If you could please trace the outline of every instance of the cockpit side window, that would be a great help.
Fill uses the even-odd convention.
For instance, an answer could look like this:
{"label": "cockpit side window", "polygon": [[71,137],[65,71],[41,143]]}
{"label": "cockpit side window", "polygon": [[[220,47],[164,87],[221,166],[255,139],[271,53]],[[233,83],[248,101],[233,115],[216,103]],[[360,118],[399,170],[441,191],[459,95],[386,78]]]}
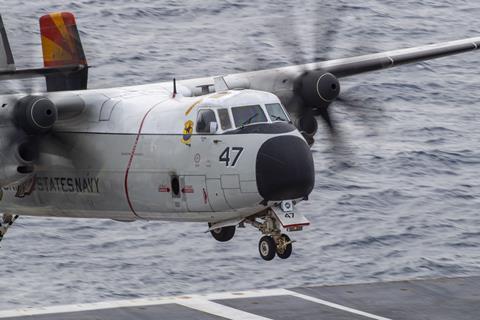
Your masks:
{"label": "cockpit side window", "polygon": [[270,118],[272,122],[279,121],[289,121],[289,119],[282,107],[279,103],[274,103],[272,104],[266,104],[267,113],[268,113]]}
{"label": "cockpit side window", "polygon": [[196,131],[199,133],[212,133],[211,130],[212,127],[217,125],[217,122],[215,114],[212,110],[211,110],[204,109],[199,111],[197,116]]}
{"label": "cockpit side window", "polygon": [[251,106],[233,107],[232,112],[234,119],[236,127],[241,127],[249,124],[261,122],[267,122],[267,119],[262,108],[258,105],[253,105]]}
{"label": "cockpit side window", "polygon": [[220,122],[221,128],[223,130],[227,130],[232,128],[232,126],[229,114],[228,109],[218,109],[218,114]]}

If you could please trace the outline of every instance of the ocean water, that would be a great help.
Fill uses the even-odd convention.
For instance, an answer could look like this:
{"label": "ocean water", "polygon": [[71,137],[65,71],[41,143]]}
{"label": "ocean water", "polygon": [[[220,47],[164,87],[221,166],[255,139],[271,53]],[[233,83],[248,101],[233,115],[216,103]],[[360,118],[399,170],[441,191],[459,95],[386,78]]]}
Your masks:
{"label": "ocean water", "polygon": [[[343,95],[356,104],[354,108],[336,102],[332,107],[348,151],[334,153],[324,127],[320,127],[313,150],[316,167],[316,187],[309,200],[298,207],[313,223],[304,232],[291,234],[296,241],[291,259],[266,262],[258,256],[257,245],[260,234],[252,228],[240,229],[230,243],[219,243],[213,240],[203,224],[151,222],[124,223],[102,220],[45,219],[21,217],[8,234],[0,249],[0,308],[93,302],[129,298],[317,284],[332,284],[471,275],[480,275],[480,80],[479,51],[451,57],[343,79]],[[203,1],[108,0],[50,1],[1,0],[0,7],[18,67],[41,66],[41,52],[37,18],[45,13],[64,9],[75,13],[89,62],[91,88],[109,87],[220,74],[342,57],[478,36],[480,5],[475,0],[413,1],[370,0],[360,1]],[[42,87],[42,81],[1,83],[2,92],[19,91],[26,86]]]}

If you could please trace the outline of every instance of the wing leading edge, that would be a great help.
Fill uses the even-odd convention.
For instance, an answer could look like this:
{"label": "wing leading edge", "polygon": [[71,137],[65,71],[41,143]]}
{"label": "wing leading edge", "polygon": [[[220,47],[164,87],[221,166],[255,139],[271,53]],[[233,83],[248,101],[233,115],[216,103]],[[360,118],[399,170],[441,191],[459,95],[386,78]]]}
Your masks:
{"label": "wing leading edge", "polygon": [[[306,71],[319,71],[319,74],[330,73],[338,78],[342,78],[417,62],[425,61],[480,49],[480,37],[466,39],[409,48],[359,56],[348,58],[337,59],[300,65],[282,67],[273,69],[259,70],[241,73],[230,74],[223,76],[229,88],[238,88],[253,89],[267,91],[278,94],[279,89],[289,91],[293,89],[288,83],[292,83],[301,76]],[[194,96],[198,96],[215,91],[214,84],[215,77],[207,77],[198,79],[184,80],[180,83],[189,88]],[[280,88],[277,83],[281,83]]]}
{"label": "wing leading edge", "polygon": [[414,63],[476,50],[480,48],[480,37],[472,38],[411,48],[384,52],[375,54],[370,54],[351,58],[331,60],[323,62],[307,65],[307,69],[313,69],[320,68],[335,75],[338,78],[346,77],[372,71],[380,70],[410,63]]}

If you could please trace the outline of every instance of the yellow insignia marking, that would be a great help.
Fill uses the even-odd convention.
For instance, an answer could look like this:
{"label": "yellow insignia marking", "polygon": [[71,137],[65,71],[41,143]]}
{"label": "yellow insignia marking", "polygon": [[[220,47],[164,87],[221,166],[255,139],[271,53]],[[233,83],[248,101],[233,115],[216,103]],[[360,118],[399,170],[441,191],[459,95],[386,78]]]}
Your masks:
{"label": "yellow insignia marking", "polygon": [[185,122],[181,142],[187,145],[190,145],[191,138],[193,133],[194,124],[192,120],[189,120]]}

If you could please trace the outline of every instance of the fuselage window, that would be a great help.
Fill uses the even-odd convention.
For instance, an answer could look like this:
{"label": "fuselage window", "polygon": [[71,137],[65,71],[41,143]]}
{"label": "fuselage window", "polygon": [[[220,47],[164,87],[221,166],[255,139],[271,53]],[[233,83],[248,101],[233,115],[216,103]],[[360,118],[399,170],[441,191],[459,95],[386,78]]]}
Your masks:
{"label": "fuselage window", "polygon": [[232,128],[232,126],[229,115],[228,109],[219,109],[218,112],[219,120],[221,125],[221,129],[224,130],[226,130]]}
{"label": "fuselage window", "polygon": [[272,122],[279,121],[289,121],[288,117],[284,111],[281,105],[277,103],[272,103],[274,104],[266,104],[266,108]]}
{"label": "fuselage window", "polygon": [[196,131],[199,133],[213,133],[217,131],[218,126],[215,114],[212,110],[208,110],[204,109],[199,111],[197,117]]}
{"label": "fuselage window", "polygon": [[249,106],[237,107],[232,108],[232,111],[236,127],[241,127],[249,124],[261,122],[267,122],[267,119],[264,113],[262,108],[258,105]]}

